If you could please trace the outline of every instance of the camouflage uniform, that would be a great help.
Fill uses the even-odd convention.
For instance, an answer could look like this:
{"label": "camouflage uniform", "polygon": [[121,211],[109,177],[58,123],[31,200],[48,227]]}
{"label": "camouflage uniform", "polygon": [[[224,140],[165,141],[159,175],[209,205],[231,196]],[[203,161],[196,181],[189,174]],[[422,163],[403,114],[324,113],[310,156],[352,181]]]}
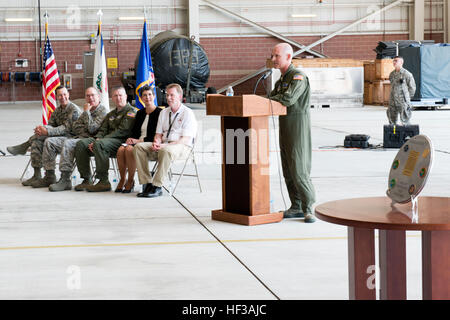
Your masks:
{"label": "camouflage uniform", "polygon": [[305,214],[312,213],[312,206],[315,201],[315,191],[310,176],[312,152],[311,133],[310,110],[310,86],[308,77],[302,72],[298,70],[291,64],[285,74],[275,83],[275,87],[270,96],[271,99],[279,102],[287,107],[287,116],[279,116],[279,140],[283,174],[291,202],[291,209],[301,211]]}
{"label": "camouflage uniform", "polygon": [[[106,116],[98,132],[95,136],[82,139],[77,142],[75,150],[75,156],[78,169],[82,178],[88,181],[91,177],[91,172],[89,162],[91,156],[95,156],[96,168],[96,176],[101,181],[108,181],[109,159],[110,155],[115,157],[118,148],[130,135],[135,120],[136,112],[135,108],[128,104],[119,111],[115,109],[109,112]],[[88,145],[93,142],[93,152],[89,152]]]}
{"label": "camouflage uniform", "polygon": [[45,140],[43,155],[44,170],[55,170],[55,161],[57,154],[60,154],[60,161],[59,166],[61,172],[72,172],[73,168],[75,153],[75,147],[77,142],[82,138],[93,136],[97,131],[106,115],[107,111],[105,107],[100,103],[94,111],[83,111],[80,116],[73,124],[70,132],[71,136],[54,137],[50,137]]}
{"label": "camouflage uniform", "polygon": [[63,108],[60,106],[52,113],[47,125],[45,126],[48,132],[48,136],[39,136],[33,135],[29,140],[31,147],[31,164],[33,168],[40,168],[47,165],[47,162],[52,160],[43,157],[44,143],[48,138],[60,136],[67,137],[72,136],[72,128],[73,124],[80,116],[81,112],[78,106],[71,102],[70,102]]}
{"label": "camouflage uniform", "polygon": [[403,124],[408,124],[411,117],[412,112],[411,111],[410,100],[413,96],[415,92],[416,88],[415,82],[413,76],[410,72],[403,68],[398,71],[394,70],[390,74],[389,78],[391,85],[389,104],[387,111],[387,116],[390,124],[396,124],[398,118],[398,114],[400,114],[400,119]]}

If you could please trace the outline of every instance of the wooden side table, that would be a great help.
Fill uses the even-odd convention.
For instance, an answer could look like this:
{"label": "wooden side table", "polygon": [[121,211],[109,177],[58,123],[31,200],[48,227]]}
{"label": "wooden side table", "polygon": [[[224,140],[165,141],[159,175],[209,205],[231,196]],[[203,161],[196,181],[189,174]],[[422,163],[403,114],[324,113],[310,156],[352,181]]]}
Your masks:
{"label": "wooden side table", "polygon": [[375,253],[374,230],[379,228],[380,295],[380,299],[406,299],[406,230],[422,230],[422,269],[423,299],[450,299],[450,198],[442,197],[418,197],[418,222],[413,222],[409,215],[411,204],[391,206],[391,200],[387,197],[371,197],[340,200],[325,203],[316,207],[315,211],[317,218],[332,223],[348,226],[349,293],[350,299],[376,299],[376,290],[370,284],[370,277],[373,272],[375,264]]}

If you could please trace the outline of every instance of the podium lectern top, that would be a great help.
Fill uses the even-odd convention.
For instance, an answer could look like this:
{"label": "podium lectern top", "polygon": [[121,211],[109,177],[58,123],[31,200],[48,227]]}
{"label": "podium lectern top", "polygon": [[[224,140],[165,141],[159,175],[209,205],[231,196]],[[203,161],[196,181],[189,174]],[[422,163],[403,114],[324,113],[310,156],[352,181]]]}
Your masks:
{"label": "podium lectern top", "polygon": [[207,101],[206,105],[207,115],[214,115],[234,117],[270,116],[271,115],[286,115],[287,113],[286,107],[278,102],[262,97],[256,95],[226,96],[219,94],[209,94],[207,97]]}

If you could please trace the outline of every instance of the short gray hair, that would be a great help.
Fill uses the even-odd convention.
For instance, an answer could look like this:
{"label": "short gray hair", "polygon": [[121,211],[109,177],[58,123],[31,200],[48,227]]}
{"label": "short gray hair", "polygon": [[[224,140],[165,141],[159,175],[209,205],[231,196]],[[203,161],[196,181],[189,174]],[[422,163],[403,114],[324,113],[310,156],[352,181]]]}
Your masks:
{"label": "short gray hair", "polygon": [[175,88],[180,95],[182,96],[183,94],[183,90],[181,86],[179,84],[175,83],[172,83],[166,86],[166,93],[169,89],[174,88]]}

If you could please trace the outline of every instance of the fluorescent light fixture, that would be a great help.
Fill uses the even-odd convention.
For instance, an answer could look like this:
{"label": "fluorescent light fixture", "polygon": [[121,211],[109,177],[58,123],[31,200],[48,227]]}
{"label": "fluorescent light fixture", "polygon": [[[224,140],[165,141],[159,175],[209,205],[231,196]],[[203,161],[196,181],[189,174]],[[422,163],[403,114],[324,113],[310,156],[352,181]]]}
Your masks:
{"label": "fluorescent light fixture", "polygon": [[124,17],[119,17],[118,19],[122,21],[134,21],[138,20],[142,21],[144,20],[144,16],[126,16]]}
{"label": "fluorescent light fixture", "polygon": [[33,18],[5,18],[5,21],[8,22],[32,22],[33,20]]}
{"label": "fluorescent light fixture", "polygon": [[291,17],[294,18],[312,18],[318,16],[315,14],[291,14]]}

